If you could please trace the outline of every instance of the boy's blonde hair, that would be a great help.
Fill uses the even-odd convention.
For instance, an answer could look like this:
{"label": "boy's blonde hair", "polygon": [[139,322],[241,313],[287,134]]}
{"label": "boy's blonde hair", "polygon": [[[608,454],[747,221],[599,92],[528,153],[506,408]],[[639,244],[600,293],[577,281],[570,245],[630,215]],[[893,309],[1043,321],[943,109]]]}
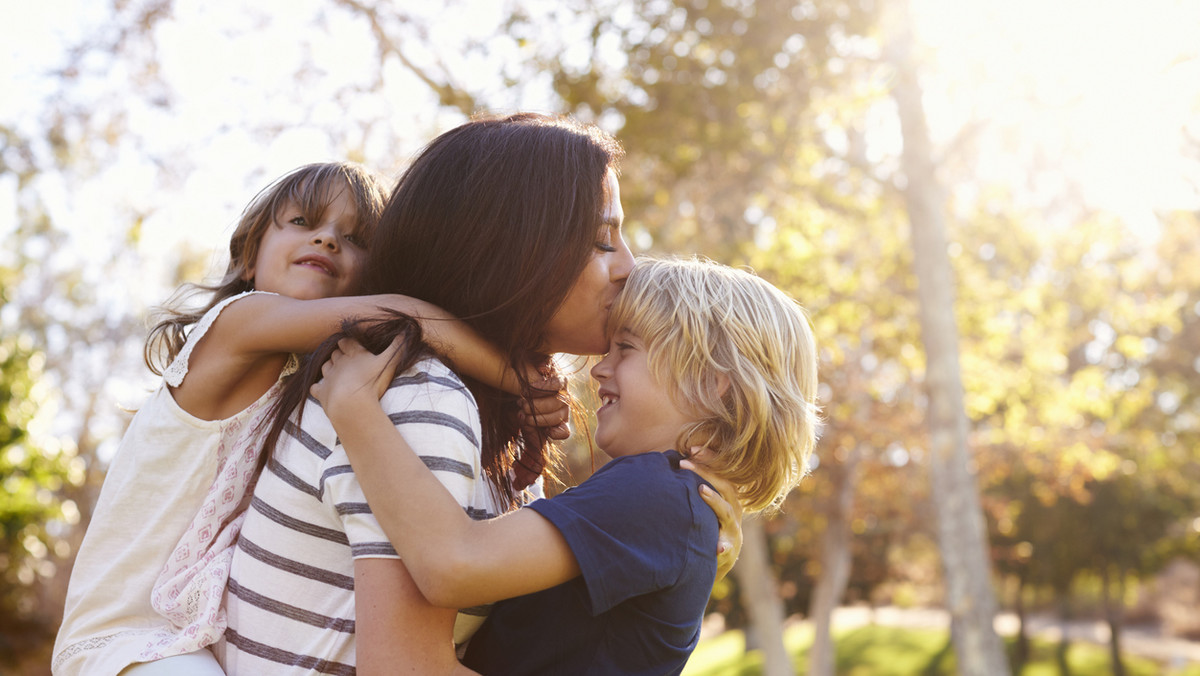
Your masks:
{"label": "boy's blonde hair", "polygon": [[677,440],[677,449],[685,455],[692,446],[705,445],[716,455],[709,467],[736,486],[745,509],[752,512],[777,507],[802,477],[814,445],[818,420],[816,344],[804,309],[776,287],[751,273],[698,258],[688,260],[639,258],[612,310],[609,328],[628,330],[646,342],[650,374],[665,386],[679,408],[697,420],[684,429]]}

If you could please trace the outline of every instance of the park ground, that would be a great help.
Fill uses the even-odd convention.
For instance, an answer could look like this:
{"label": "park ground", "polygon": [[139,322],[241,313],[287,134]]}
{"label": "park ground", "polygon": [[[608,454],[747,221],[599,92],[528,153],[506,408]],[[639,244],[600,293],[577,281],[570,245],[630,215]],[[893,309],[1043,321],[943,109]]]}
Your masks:
{"label": "park ground", "polygon": [[[954,672],[948,638],[949,616],[943,609],[854,606],[839,608],[834,615],[834,635],[838,642],[838,672],[840,676],[951,676]],[[1162,636],[1154,626],[1132,625],[1123,629],[1123,653],[1130,676],[1200,676],[1200,642]],[[758,656],[744,654],[744,639],[739,631],[725,631],[720,616],[709,617],[699,646],[683,676],[756,676],[761,673]],[[1069,623],[1065,628],[1071,646],[1069,659],[1074,676],[1098,676],[1111,673],[1108,654],[1109,631],[1104,621],[1082,620]],[[1034,614],[1027,619],[1027,633],[1034,642],[1033,657],[1021,676],[1053,676],[1059,673],[1052,655],[1062,636],[1063,625],[1052,615]],[[812,636],[811,622],[793,619],[786,630],[785,642],[802,674]],[[1013,613],[1001,613],[996,620],[996,631],[1010,639],[1017,633],[1018,621]]]}

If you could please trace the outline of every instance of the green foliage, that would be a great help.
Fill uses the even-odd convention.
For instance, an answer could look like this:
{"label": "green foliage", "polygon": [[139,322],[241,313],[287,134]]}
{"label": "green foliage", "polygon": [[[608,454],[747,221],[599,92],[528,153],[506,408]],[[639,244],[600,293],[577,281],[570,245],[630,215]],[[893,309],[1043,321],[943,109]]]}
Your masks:
{"label": "green foliage", "polygon": [[0,541],[0,654],[0,663],[11,661],[21,646],[16,643],[18,638],[51,633],[54,627],[41,626],[33,614],[38,599],[37,584],[55,575],[54,550],[59,537],[51,531],[52,520],[62,517],[62,507],[56,492],[63,484],[69,472],[68,460],[64,454],[38,446],[28,429],[45,397],[44,387],[40,387],[41,355],[33,350],[29,338],[22,336],[0,335],[0,529],[4,538]]}
{"label": "green foliage", "polygon": [[[951,676],[955,674],[955,660],[946,631],[932,629],[866,626],[837,633],[836,673],[846,676]],[[685,676],[757,676],[762,673],[760,655],[745,652],[742,632],[730,631],[701,642],[683,672]],[[1068,663],[1074,676],[1103,676],[1111,673],[1108,654],[1103,646],[1075,643],[1069,650]],[[1200,676],[1200,663],[1181,664],[1177,670],[1165,671],[1166,665],[1149,659],[1132,657],[1124,660],[1130,676]],[[1057,676],[1059,672],[1053,656],[1058,644],[1035,639],[1030,660],[1021,672],[1021,676]],[[807,652],[812,639],[811,628],[800,626],[789,630],[785,642],[794,659],[798,673],[805,673]]]}

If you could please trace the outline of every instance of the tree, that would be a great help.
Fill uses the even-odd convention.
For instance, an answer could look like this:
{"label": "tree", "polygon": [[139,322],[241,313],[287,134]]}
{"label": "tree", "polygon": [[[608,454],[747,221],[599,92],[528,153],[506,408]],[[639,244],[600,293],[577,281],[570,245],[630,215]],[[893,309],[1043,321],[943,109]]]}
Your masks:
{"label": "tree", "polygon": [[918,81],[911,32],[903,23],[892,49],[897,78],[893,90],[904,138],[903,165],[906,182],[905,194],[911,229],[918,288],[922,342],[925,346],[932,495],[938,516],[938,533],[947,589],[947,606],[951,615],[951,631],[960,670],[969,676],[985,676],[1006,673],[1010,670],[1003,646],[993,627],[996,606],[991,586],[991,571],[984,523],[968,451],[968,423],[963,403],[953,277],[947,253],[943,190],[938,181]]}
{"label": "tree", "polygon": [[[46,411],[39,411],[48,401],[43,375],[44,355],[35,350],[30,336],[0,324],[0,494],[0,530],[3,534],[0,567],[4,571],[0,578],[0,663],[12,666],[29,657],[29,646],[43,646],[56,629],[54,621],[40,612],[46,599],[42,592],[43,585],[57,573],[54,560],[61,551],[61,526],[66,517],[59,491],[77,472],[66,450],[55,446],[46,436],[33,430],[40,412],[44,428]],[[0,269],[0,299],[8,300],[14,278],[13,269]]]}

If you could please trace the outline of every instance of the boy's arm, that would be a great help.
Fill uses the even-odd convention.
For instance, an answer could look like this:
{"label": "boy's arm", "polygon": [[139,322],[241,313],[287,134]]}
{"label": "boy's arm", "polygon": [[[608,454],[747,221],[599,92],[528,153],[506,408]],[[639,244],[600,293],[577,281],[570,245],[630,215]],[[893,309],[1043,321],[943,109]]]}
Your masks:
{"label": "boy's arm", "polygon": [[[532,510],[521,510],[493,519],[478,522],[470,519],[414,452],[379,405],[379,397],[391,375],[390,359],[397,353],[393,348],[376,357],[352,340],[344,340],[325,368],[325,378],[311,389],[339,433],[339,438],[356,468],[356,476],[374,514],[425,598],[437,606],[459,608],[530,593],[565,582],[579,574],[579,566],[564,538],[550,522]],[[343,363],[343,368],[332,369],[331,364]]]}

